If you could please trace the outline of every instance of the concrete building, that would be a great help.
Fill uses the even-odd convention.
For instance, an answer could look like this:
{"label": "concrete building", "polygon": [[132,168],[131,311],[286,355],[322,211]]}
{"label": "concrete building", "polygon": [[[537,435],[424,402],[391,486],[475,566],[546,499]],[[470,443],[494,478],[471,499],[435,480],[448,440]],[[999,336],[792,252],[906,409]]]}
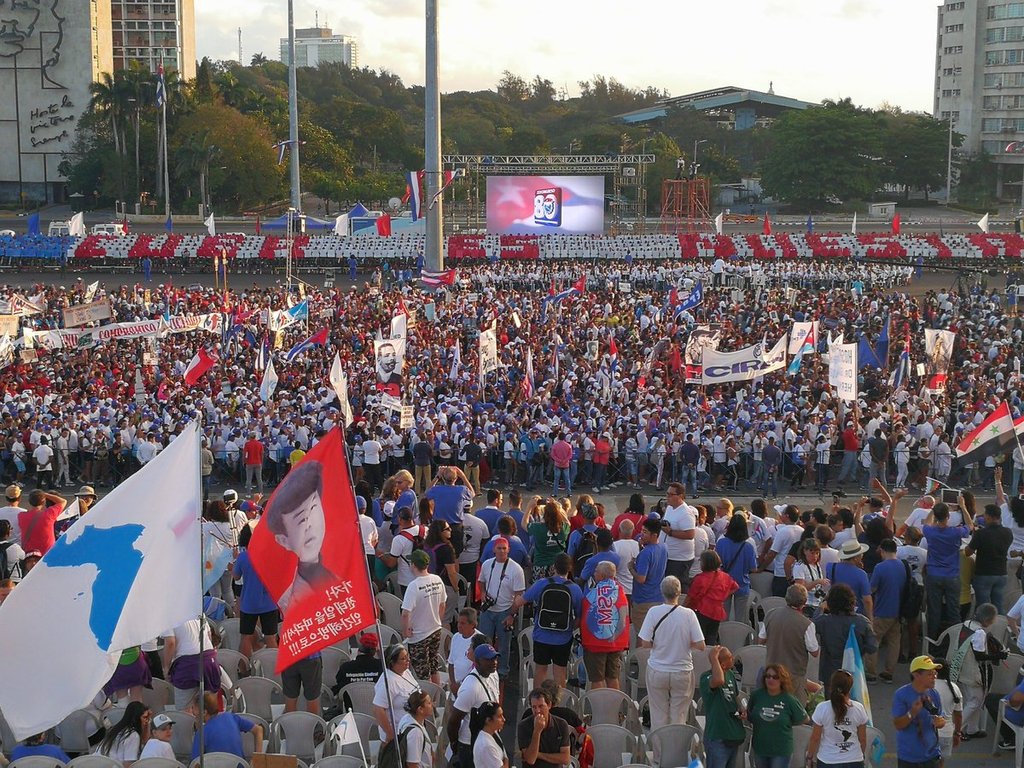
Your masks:
{"label": "concrete building", "polygon": [[114,70],[126,69],[133,62],[139,62],[149,71],[155,73],[161,63],[167,71],[178,71],[184,80],[194,79],[196,71],[195,23],[194,0],[109,0],[111,6],[112,34],[111,42]]}
{"label": "concrete building", "polygon": [[[341,63],[351,68],[358,68],[358,45],[353,37],[342,35],[334,35],[332,29],[324,27],[316,27],[295,30],[296,65],[300,67],[315,67],[321,63]],[[290,63],[288,41],[287,37],[280,40],[281,61],[286,64]]]}
{"label": "concrete building", "polygon": [[646,122],[665,117],[671,108],[687,108],[702,112],[716,119],[720,127],[741,131],[767,126],[782,113],[792,110],[801,110],[814,105],[797,99],[777,95],[770,85],[768,93],[731,86],[716,89],[661,99],[651,106],[619,115],[618,119],[630,124]]}
{"label": "concrete building", "polygon": [[974,156],[983,150],[994,158],[998,174],[996,194],[1024,200],[1021,187],[1024,170],[1024,3],[983,0],[959,0],[939,5],[937,12],[936,61],[933,116],[944,121],[952,116],[953,129],[966,137],[960,152]]}

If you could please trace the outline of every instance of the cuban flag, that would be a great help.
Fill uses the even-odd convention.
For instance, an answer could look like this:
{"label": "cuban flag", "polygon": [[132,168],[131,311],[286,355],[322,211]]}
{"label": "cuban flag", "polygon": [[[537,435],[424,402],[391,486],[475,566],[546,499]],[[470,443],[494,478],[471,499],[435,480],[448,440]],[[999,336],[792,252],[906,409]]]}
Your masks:
{"label": "cuban flag", "polygon": [[163,108],[166,104],[166,86],[164,74],[164,69],[161,64],[158,68],[158,77],[156,85],[156,103],[158,107]]}
{"label": "cuban flag", "polygon": [[911,368],[910,351],[910,342],[908,338],[905,343],[904,347],[897,364],[890,377],[890,384],[894,390],[906,385],[909,380]]}
{"label": "cuban flag", "polygon": [[326,345],[328,341],[328,329],[325,327],[306,339],[298,343],[290,349],[286,356],[286,362],[293,362],[297,357],[313,347]]}
{"label": "cuban flag", "polygon": [[608,351],[611,364],[611,371],[614,372],[617,370],[619,358],[618,348],[616,342],[613,331],[609,338],[609,346]]}
{"label": "cuban flag", "polygon": [[451,269],[440,271],[432,271],[423,269],[421,277],[424,287],[435,289],[445,286],[454,286],[456,279],[456,269]]}
{"label": "cuban flag", "polygon": [[680,303],[674,305],[673,316],[674,320],[678,318],[681,314],[697,307],[703,302],[704,296],[704,290],[702,282],[697,282],[695,286],[688,296]]}
{"label": "cuban flag", "polygon": [[546,300],[557,304],[572,296],[582,295],[586,293],[586,275],[579,278],[571,287],[567,289],[549,296]]}
{"label": "cuban flag", "polygon": [[424,171],[408,171],[406,174],[406,193],[403,199],[403,203],[409,203],[411,214],[411,220],[415,222],[422,216],[422,183],[424,176]]}
{"label": "cuban flag", "polygon": [[805,354],[813,354],[816,348],[815,328],[816,324],[812,323],[810,328],[800,348],[787,369],[787,374],[792,376],[797,374],[800,370],[802,359]]}

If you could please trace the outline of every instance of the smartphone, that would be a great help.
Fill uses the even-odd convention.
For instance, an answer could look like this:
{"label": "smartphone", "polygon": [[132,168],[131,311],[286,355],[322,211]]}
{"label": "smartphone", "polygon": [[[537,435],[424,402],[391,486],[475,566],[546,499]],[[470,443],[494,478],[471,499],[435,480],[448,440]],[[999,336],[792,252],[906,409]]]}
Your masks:
{"label": "smartphone", "polygon": [[959,503],[959,491],[955,489],[943,488],[941,491],[941,501],[952,507],[957,507]]}

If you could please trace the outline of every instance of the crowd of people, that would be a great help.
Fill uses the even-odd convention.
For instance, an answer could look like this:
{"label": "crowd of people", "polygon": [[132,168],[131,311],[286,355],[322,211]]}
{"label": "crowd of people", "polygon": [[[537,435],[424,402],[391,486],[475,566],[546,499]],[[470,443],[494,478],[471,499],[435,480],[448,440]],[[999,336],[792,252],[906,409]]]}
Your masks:
{"label": "crowd of people", "polygon": [[[824,765],[860,762],[868,756],[867,721],[842,658],[852,627],[872,684],[895,683],[899,658],[910,664],[910,683],[897,691],[891,717],[901,761],[927,763],[965,739],[982,737],[982,710],[997,713],[1003,693],[992,685],[1024,608],[1007,565],[1024,552],[1021,449],[962,466],[953,463],[956,444],[1003,401],[1020,417],[1020,363],[1024,329],[1003,289],[924,290],[910,267],[833,260],[827,263],[559,264],[555,272],[527,263],[479,265],[436,294],[419,291],[406,264],[375,270],[364,285],[323,289],[159,287],[37,286],[0,379],[0,458],[8,506],[0,510],[1,600],[75,519],[62,489],[80,485],[74,515],[85,514],[99,492],[147,464],[191,421],[201,422],[207,529],[234,552],[232,569],[210,592],[227,615],[238,615],[242,655],[276,643],[277,609],[251,567],[245,547],[268,490],[331,428],[345,427],[368,565],[377,589],[402,600],[392,639],[363,634],[356,658],[339,668],[336,695],[355,682],[375,682],[373,709],[382,737],[429,766],[447,759],[436,747],[446,740],[460,767],[499,768],[513,755],[540,768],[587,760],[586,722],[572,692],[617,689],[630,679],[648,702],[634,714],[651,732],[705,715],[702,739],[708,768],[732,768],[750,726],[752,755],[766,768],[789,762],[797,725],[813,726],[806,753]],[[212,722],[224,714],[222,699],[197,699],[200,676],[208,690],[231,689],[236,670],[217,666],[214,635],[196,620],[124,658],[106,694],[137,699],[154,675],[174,686],[174,706]],[[818,321],[818,340],[794,374],[785,369],[745,381],[703,387],[690,339],[713,334],[720,351],[774,341],[806,321]],[[113,322],[220,314],[217,333],[197,329],[72,347],[41,332],[61,327],[62,311],[84,300],[109,297]],[[876,346],[884,333],[897,355],[860,371],[856,401],[840,402],[828,384],[825,339],[840,335]],[[901,349],[921,361],[926,328],[957,333],[942,388],[937,390],[915,372],[896,380],[890,367]],[[107,730],[99,748],[127,763],[141,756],[160,728],[135,707],[130,724]],[[405,315],[397,402],[413,406],[410,424],[381,386],[373,342],[390,338],[398,315]],[[287,709],[318,711],[323,662],[313,657],[281,676]],[[222,720],[224,751],[241,751],[238,735],[260,725],[243,714]],[[335,354],[348,377],[352,424],[327,378]],[[492,327],[497,338],[497,371],[480,375],[478,341]],[[185,384],[186,365],[205,347],[218,362],[193,384]],[[516,712],[513,688],[525,703],[511,749],[501,739],[505,715]],[[272,332],[270,319],[305,301],[307,319]],[[802,509],[785,498],[813,484],[821,502]],[[329,342],[284,354],[321,327]],[[960,490],[953,503],[932,496],[934,480]],[[972,487],[995,491],[996,503],[977,510]],[[261,388],[268,358],[278,369],[277,391]],[[424,727],[447,696],[441,730]],[[623,509],[612,508],[609,491],[631,494]],[[1008,720],[1024,698],[1020,686],[1009,696]],[[699,284],[704,301],[678,311]],[[741,493],[757,498],[745,509],[729,499]]]}

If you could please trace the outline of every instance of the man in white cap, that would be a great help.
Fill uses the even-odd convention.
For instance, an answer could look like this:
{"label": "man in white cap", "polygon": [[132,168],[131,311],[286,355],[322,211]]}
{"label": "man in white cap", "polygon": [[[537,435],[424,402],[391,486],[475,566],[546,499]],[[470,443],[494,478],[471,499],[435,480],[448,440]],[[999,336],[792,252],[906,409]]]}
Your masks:
{"label": "man in white cap", "polygon": [[146,742],[139,756],[140,760],[148,758],[164,758],[172,760],[177,760],[171,745],[174,722],[168,715],[161,713],[153,717],[150,726],[150,737]]}
{"label": "man in white cap", "polygon": [[8,505],[0,508],[0,519],[6,520],[11,523],[11,541],[21,542],[21,532],[18,520],[18,515],[26,510],[20,503],[22,491],[20,486],[16,484],[11,484],[6,487],[5,492],[5,497]]}

